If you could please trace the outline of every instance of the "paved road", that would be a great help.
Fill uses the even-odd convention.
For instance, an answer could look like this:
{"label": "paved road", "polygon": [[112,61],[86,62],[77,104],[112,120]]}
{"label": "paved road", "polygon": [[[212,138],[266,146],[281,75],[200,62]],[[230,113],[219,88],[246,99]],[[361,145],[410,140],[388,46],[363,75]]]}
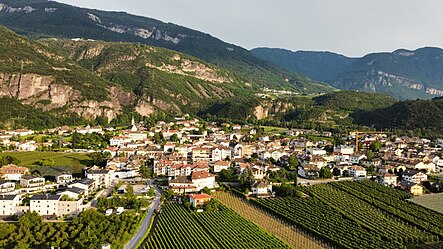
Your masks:
{"label": "paved road", "polygon": [[148,209],[148,213],[145,217],[138,231],[137,232],[130,241],[126,244],[124,248],[127,249],[135,249],[140,240],[141,241],[148,230],[154,212],[160,204],[161,191],[155,187],[155,198],[153,199],[151,204]]}

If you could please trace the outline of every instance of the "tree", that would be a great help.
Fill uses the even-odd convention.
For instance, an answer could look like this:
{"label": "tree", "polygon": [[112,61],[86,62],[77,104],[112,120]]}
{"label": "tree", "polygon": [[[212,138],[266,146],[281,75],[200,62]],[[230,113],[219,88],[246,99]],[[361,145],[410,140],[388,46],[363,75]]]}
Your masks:
{"label": "tree", "polygon": [[76,148],[80,147],[81,141],[80,134],[78,132],[74,132],[71,137],[71,140],[72,148],[76,149]]}
{"label": "tree", "polygon": [[128,198],[132,198],[136,195],[134,193],[134,189],[133,186],[131,184],[128,184],[125,190],[126,190],[126,194]]}
{"label": "tree", "polygon": [[210,189],[207,187],[206,187],[202,189],[202,192],[206,194],[210,195],[211,193]]}
{"label": "tree", "polygon": [[218,201],[214,198],[213,198],[206,204],[205,209],[205,211],[218,211],[219,207],[219,205]]}
{"label": "tree", "polygon": [[178,142],[179,140],[179,138],[177,134],[173,134],[170,138],[170,141],[173,142]]}
{"label": "tree", "polygon": [[191,205],[192,204],[188,201],[186,201],[183,203],[186,208],[189,209],[190,209]]}
{"label": "tree", "polygon": [[338,168],[334,168],[332,172],[334,176],[340,176],[340,172],[341,173],[339,169]]}
{"label": "tree", "polygon": [[41,159],[39,162],[39,166],[40,165],[44,167],[48,167],[56,165],[55,164],[55,163],[54,159],[50,158],[43,158],[45,159]]}
{"label": "tree", "polygon": [[331,170],[326,167],[322,167],[320,170],[320,177],[323,178],[332,178],[333,176],[332,172],[331,171]]}
{"label": "tree", "polygon": [[249,168],[244,169],[240,177],[240,181],[242,186],[245,188],[250,188],[255,181],[255,177],[253,175],[252,169],[248,167]]}
{"label": "tree", "polygon": [[151,198],[152,197],[155,195],[155,191],[154,187],[150,187],[148,194]]}
{"label": "tree", "polygon": [[298,159],[295,155],[291,155],[290,157],[289,155],[288,162],[288,169],[291,170],[297,170],[298,163]]}
{"label": "tree", "polygon": [[94,152],[89,155],[90,159],[91,158],[94,165],[103,166],[106,164],[106,159],[102,153],[98,152]]}
{"label": "tree", "polygon": [[218,179],[220,181],[228,181],[226,182],[238,181],[238,177],[234,169],[232,168],[228,168],[230,169],[224,169],[219,172]]}
{"label": "tree", "polygon": [[372,150],[374,152],[378,152],[382,146],[381,142],[377,141],[375,141],[371,143],[369,147],[371,151]]}
{"label": "tree", "polygon": [[367,159],[371,159],[375,157],[375,153],[372,151],[370,150],[366,152],[366,155]]}
{"label": "tree", "polygon": [[160,133],[155,133],[154,135],[154,139],[156,144],[160,144],[162,140],[162,134]]}

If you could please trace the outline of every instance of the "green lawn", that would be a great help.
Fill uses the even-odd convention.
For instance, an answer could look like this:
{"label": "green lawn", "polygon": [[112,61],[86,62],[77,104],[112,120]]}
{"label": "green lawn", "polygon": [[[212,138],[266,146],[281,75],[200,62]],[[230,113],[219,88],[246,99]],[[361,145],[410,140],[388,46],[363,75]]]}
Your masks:
{"label": "green lawn", "polygon": [[261,128],[264,128],[264,132],[266,133],[273,132],[281,132],[289,130],[287,128],[277,127],[265,126],[261,126]]}
{"label": "green lawn", "polygon": [[415,197],[413,197],[410,201],[430,209],[434,210],[438,212],[443,213],[443,193],[438,193],[440,194],[429,194],[421,196]]}
{"label": "green lawn", "polygon": [[[41,172],[46,175],[54,175],[58,173],[66,172],[73,173],[80,173],[82,168],[91,165],[92,162],[87,153],[75,153],[53,152],[44,152],[36,151],[34,152],[6,152],[0,153],[0,157],[7,156],[12,156],[16,158],[20,161],[20,166],[24,166],[29,167],[33,169],[37,169]],[[55,162],[54,166],[43,167],[37,164],[41,159],[50,159],[52,158]]]}

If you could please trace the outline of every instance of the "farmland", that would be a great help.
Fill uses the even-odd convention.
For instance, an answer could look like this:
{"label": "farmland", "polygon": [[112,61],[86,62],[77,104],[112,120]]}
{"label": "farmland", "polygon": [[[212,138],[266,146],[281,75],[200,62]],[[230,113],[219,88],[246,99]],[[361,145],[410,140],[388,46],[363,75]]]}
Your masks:
{"label": "farmland", "polygon": [[412,201],[412,202],[441,213],[443,213],[443,193],[438,193],[440,194],[436,194],[421,196],[412,198],[410,201]]}
{"label": "farmland", "polygon": [[301,189],[310,196],[305,198],[297,197],[289,197],[276,199],[258,200],[254,201],[257,205],[303,229],[326,240],[334,245],[345,248],[405,248],[411,245],[430,243],[438,241],[442,238],[442,222],[443,216],[433,211],[422,208],[405,200],[409,195],[368,181],[366,182],[344,182],[329,184],[321,184]]}
{"label": "farmland", "polygon": [[141,248],[157,248],[161,249],[174,248],[219,248],[217,244],[204,230],[182,205],[175,203],[170,203],[162,206],[162,213],[158,215],[158,219],[154,225],[152,234],[148,236],[148,237]]}
{"label": "farmland", "polygon": [[[89,157],[87,153],[76,153],[54,152],[50,152],[30,151],[28,152],[4,152],[0,153],[0,157],[7,156],[11,156],[18,159],[20,166],[28,167],[33,169],[37,169],[44,174],[54,175],[60,172],[70,172],[79,173],[83,167],[91,164],[92,162],[91,158]],[[49,166],[43,167],[37,164],[42,159],[54,159],[54,166]]]}
{"label": "farmland", "polygon": [[247,220],[228,208],[221,206],[219,211],[196,213],[195,216],[200,223],[218,242],[223,248],[239,248],[243,249],[256,248],[267,248],[271,249],[284,248],[289,248],[289,247],[273,236],[269,234],[248,220]]}
{"label": "farmland", "polygon": [[217,192],[214,196],[222,203],[244,217],[250,220],[267,231],[268,232],[273,234],[294,248],[303,249],[314,249],[329,248],[329,246],[299,229],[295,226],[279,218],[264,211],[259,208],[244,201],[240,198],[233,195],[233,194],[222,192]]}
{"label": "farmland", "polygon": [[183,206],[177,203],[168,203],[163,206],[162,210],[154,224],[152,231],[143,244],[141,248],[240,248],[290,248],[286,244],[249,221],[237,214],[233,211],[223,206],[217,211],[208,211],[201,213],[191,213]]}

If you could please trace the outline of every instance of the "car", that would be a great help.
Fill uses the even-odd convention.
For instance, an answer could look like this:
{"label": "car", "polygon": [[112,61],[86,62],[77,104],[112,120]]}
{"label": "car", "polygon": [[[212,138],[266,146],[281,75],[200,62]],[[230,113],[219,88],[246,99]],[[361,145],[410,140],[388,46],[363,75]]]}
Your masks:
{"label": "car", "polygon": [[105,215],[108,216],[112,214],[113,213],[113,209],[107,209]]}

